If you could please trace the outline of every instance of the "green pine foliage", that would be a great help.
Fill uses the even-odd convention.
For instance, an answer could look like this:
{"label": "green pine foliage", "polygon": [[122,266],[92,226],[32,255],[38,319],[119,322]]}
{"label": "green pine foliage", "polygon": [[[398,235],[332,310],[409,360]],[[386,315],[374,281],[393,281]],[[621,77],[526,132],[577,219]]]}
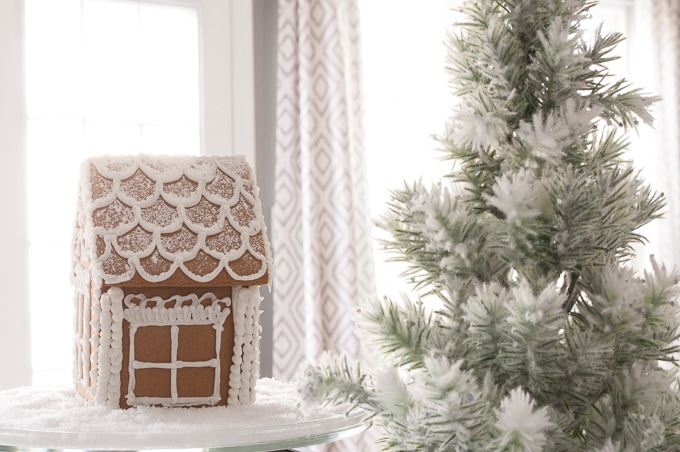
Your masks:
{"label": "green pine foliage", "polygon": [[384,246],[409,266],[406,275],[418,293],[442,300],[436,307],[420,300],[376,300],[361,311],[358,328],[386,364],[367,373],[341,358],[327,357],[319,368],[326,400],[349,403],[369,411],[373,424],[383,432],[382,446],[387,450],[464,451],[659,451],[680,450],[680,395],[676,371],[678,344],[677,276],[652,260],[649,271],[639,275],[628,267],[635,243],[645,243],[638,229],[661,214],[664,199],[645,184],[625,157],[626,135],[640,123],[652,123],[649,107],[658,100],[609,75],[607,67],[622,36],[596,30],[594,37],[585,36],[579,25],[596,2],[573,0],[478,0],[464,7],[465,20],[457,24],[449,37],[447,70],[457,105],[441,142],[453,171],[434,188],[415,183],[394,192],[382,227],[392,234]]}

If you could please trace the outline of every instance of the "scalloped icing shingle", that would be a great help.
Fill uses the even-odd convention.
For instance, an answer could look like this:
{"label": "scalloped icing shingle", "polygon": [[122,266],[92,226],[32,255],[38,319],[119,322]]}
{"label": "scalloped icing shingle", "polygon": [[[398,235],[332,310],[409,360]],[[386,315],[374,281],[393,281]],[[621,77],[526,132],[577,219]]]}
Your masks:
{"label": "scalloped icing shingle", "polygon": [[86,160],[82,167],[79,206],[79,233],[84,246],[78,248],[84,255],[75,259],[89,262],[91,274],[107,285],[155,283],[172,284],[174,280],[241,285],[269,284],[271,255],[255,178],[251,168],[242,156],[161,156],[136,155],[96,157]]}

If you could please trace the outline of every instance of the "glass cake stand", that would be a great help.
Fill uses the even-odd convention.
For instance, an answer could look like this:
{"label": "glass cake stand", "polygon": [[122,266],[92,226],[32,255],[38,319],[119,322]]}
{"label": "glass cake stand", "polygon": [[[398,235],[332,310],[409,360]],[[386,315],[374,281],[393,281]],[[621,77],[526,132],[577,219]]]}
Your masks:
{"label": "glass cake stand", "polygon": [[[346,413],[337,409],[317,409],[302,416],[291,416],[289,407],[281,408],[279,401],[268,404],[267,395],[278,397],[278,393],[266,394],[272,388],[266,387],[257,394],[264,393],[259,407],[248,407],[244,412],[232,410],[228,420],[218,419],[227,408],[209,408],[205,411],[193,411],[194,418],[185,423],[176,419],[158,419],[152,414],[143,420],[133,417],[139,415],[125,410],[110,410],[100,407],[83,407],[83,403],[63,390],[55,396],[45,393],[44,402],[28,388],[12,393],[11,398],[0,390],[0,451],[59,451],[166,450],[232,452],[244,452],[275,451],[336,441],[361,433],[371,425],[365,421],[366,413],[356,410]],[[68,423],[60,421],[70,415],[68,404],[78,405],[77,414],[83,419]],[[44,418],[45,422],[36,424],[29,419],[24,427],[21,421],[15,421],[17,416]],[[127,424],[116,425],[124,416],[133,416]],[[173,413],[191,413],[190,409],[178,408]],[[141,410],[145,417],[156,408],[146,407],[146,411]],[[289,398],[287,403],[295,409],[295,399]],[[13,412],[21,413],[14,417]],[[18,408],[13,410],[12,403]]]}
{"label": "glass cake stand", "polygon": [[[275,428],[270,427],[266,435],[256,428],[240,428],[236,430],[225,429],[218,431],[190,431],[167,434],[154,438],[153,432],[126,434],[122,431],[119,435],[108,433],[102,434],[92,431],[86,435],[74,432],[37,431],[9,429],[0,429],[0,451],[100,451],[123,450],[152,450],[156,451],[171,450],[227,452],[250,452],[271,451],[315,445],[340,440],[362,432],[368,428],[368,424],[363,422],[365,415],[361,412],[348,415],[339,415],[303,421],[298,423],[283,424]],[[147,444],[151,442],[155,445],[138,449],[137,444]]]}

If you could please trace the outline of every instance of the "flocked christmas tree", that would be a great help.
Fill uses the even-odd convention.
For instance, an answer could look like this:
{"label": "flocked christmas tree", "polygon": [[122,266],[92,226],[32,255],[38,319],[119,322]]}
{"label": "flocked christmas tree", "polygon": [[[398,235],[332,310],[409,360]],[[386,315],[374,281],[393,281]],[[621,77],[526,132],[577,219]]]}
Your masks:
{"label": "flocked christmas tree", "polygon": [[606,66],[621,34],[584,36],[579,25],[595,2],[579,0],[482,0],[466,4],[464,21],[456,25],[448,43],[448,71],[458,104],[441,142],[454,164],[451,175],[432,188],[416,183],[394,193],[383,226],[392,234],[385,246],[408,265],[407,276],[419,294],[438,297],[439,306],[419,300],[376,300],[360,312],[358,327],[386,363],[385,369],[364,374],[359,366],[331,356],[301,384],[304,391],[312,393],[320,387],[327,400],[352,403],[371,412],[374,425],[383,430],[382,446],[388,450],[609,451],[680,450],[680,395],[673,353],[678,352],[678,316],[676,276],[652,260],[649,271],[636,273],[629,266],[634,244],[644,242],[637,229],[660,215],[664,200],[643,183],[624,155],[628,135],[641,122],[652,123],[648,108],[656,99],[609,75]]}

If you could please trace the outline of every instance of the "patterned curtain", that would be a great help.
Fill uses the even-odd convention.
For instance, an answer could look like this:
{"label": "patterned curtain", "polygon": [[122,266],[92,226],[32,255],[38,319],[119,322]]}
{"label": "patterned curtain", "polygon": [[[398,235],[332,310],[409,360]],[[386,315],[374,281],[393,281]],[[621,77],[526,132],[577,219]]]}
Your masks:
{"label": "patterned curtain", "polygon": [[680,268],[680,74],[680,2],[676,0],[636,0],[633,13],[635,33],[633,43],[631,67],[633,81],[647,92],[661,96],[662,100],[652,109],[655,117],[654,129],[644,126],[640,126],[640,137],[633,137],[633,157],[637,165],[643,167],[643,175],[653,188],[666,195],[667,203],[663,219],[653,222],[641,231],[650,241],[641,254],[639,264],[649,269],[648,255],[653,253],[659,263]]}
{"label": "patterned curtain", "polygon": [[[353,316],[357,307],[374,289],[373,259],[365,176],[362,97],[360,81],[359,15],[356,0],[279,0],[277,112],[277,139],[275,181],[275,200],[272,214],[271,231],[275,267],[274,288],[273,377],[283,380],[293,379],[304,362],[316,362],[323,351],[328,350],[357,358],[359,354],[359,344],[354,334]],[[335,444],[324,450],[377,450],[376,446],[361,446],[350,440]]]}

